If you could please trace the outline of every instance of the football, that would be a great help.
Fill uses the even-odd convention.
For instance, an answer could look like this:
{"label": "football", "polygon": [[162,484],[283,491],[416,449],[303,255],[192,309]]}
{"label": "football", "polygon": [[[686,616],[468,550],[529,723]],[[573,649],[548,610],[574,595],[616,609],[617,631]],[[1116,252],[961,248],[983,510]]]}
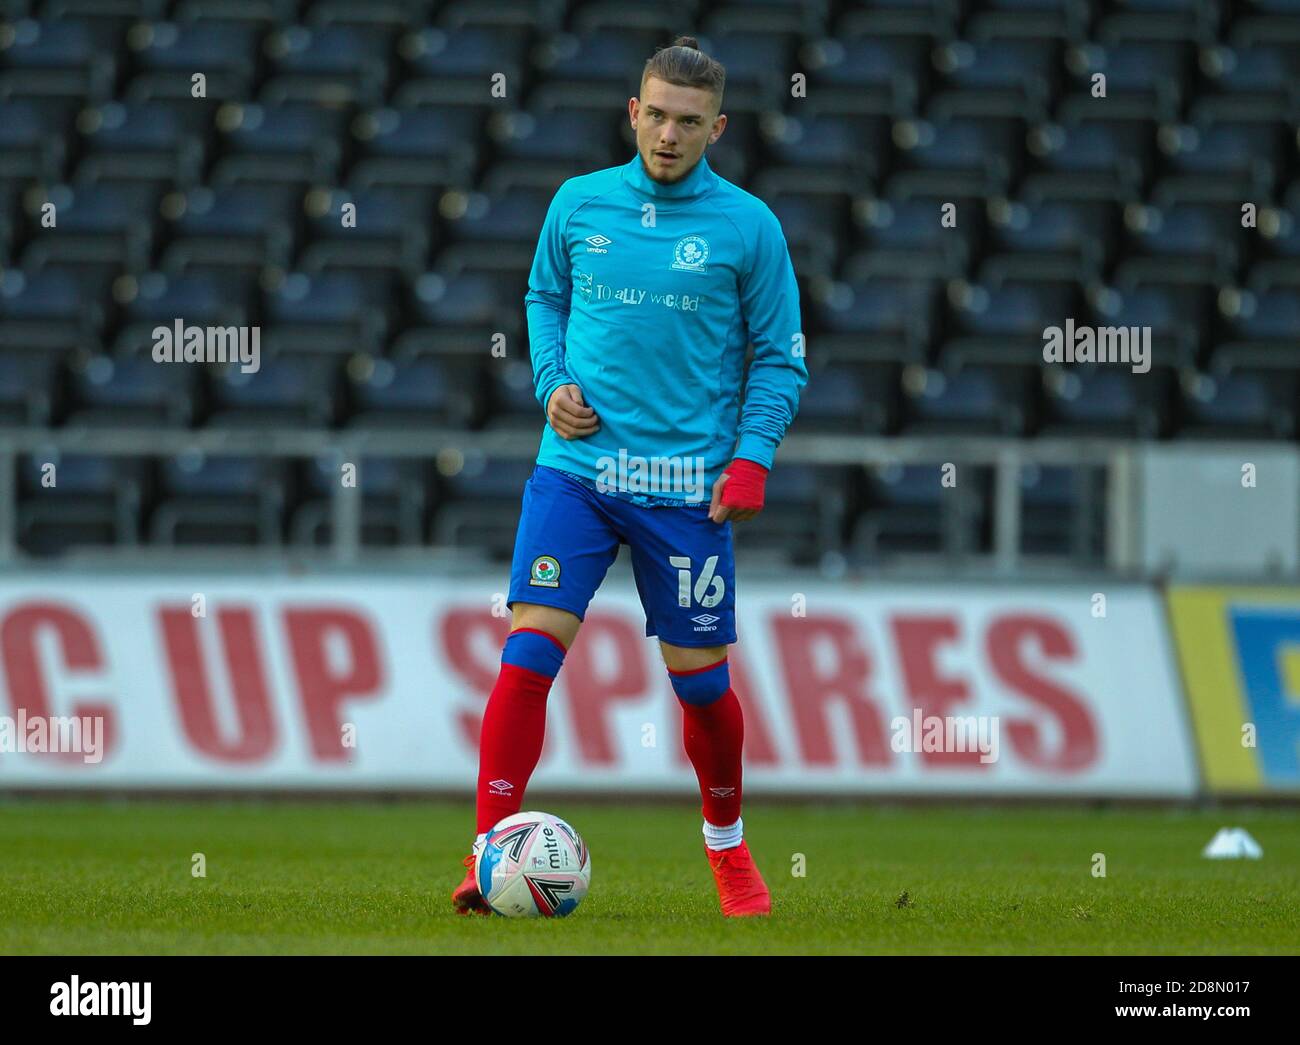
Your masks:
{"label": "football", "polygon": [[563,917],[573,913],[585,896],[590,884],[591,863],[589,850],[577,831],[562,819],[544,812],[521,812],[505,818],[496,824],[477,848],[475,868],[481,894],[495,913],[509,917]]}

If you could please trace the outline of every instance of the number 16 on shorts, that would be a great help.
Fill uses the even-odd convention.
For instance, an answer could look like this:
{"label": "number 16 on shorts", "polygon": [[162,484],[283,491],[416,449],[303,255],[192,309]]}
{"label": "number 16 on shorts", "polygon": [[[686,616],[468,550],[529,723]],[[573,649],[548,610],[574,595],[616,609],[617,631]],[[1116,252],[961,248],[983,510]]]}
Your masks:
{"label": "number 16 on shorts", "polygon": [[[693,590],[695,602],[703,608],[713,608],[721,602],[725,593],[725,583],[723,578],[715,575],[718,559],[718,555],[711,555],[705,561],[699,577],[695,579]],[[678,569],[678,606],[689,608],[692,604],[692,560],[686,556],[669,556],[669,564]]]}

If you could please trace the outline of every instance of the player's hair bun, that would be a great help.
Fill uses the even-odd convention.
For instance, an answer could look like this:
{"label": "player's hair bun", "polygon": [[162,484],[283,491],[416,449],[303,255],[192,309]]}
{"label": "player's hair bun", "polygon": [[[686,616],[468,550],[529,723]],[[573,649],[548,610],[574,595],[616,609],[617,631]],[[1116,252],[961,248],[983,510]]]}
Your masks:
{"label": "player's hair bun", "polygon": [[672,46],[679,46],[699,50],[698,39],[688,36],[679,36],[674,41]]}

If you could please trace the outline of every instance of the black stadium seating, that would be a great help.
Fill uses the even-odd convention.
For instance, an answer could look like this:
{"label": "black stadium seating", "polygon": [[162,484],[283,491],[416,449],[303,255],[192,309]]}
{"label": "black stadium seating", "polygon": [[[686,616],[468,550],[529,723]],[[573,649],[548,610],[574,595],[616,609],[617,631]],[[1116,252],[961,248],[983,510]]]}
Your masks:
{"label": "black stadium seating", "polygon": [[[534,439],[543,419],[531,397],[522,296],[549,197],[563,178],[627,161],[634,149],[624,110],[646,56],[680,32],[691,32],[728,67],[728,131],[709,154],[715,169],[764,198],[781,220],[799,275],[812,381],[795,432],[876,435],[1130,436],[1136,438],[1297,437],[1300,324],[1300,0],[673,0],[374,0],[0,0],[0,426],[486,431]],[[85,543],[226,541],[319,544],[331,530],[327,488],[312,462],[95,458],[77,459],[56,503],[20,465],[19,538],[34,553]],[[933,547],[946,523],[908,467],[886,476],[848,466],[783,475],[754,542],[807,549]],[[507,552],[512,519],[486,525],[511,498],[520,462],[479,461],[452,468],[396,459],[374,464],[363,527],[365,543],[472,543]],[[167,369],[148,362],[151,328],[181,315],[190,323],[259,324],[264,366],[255,377],[217,366]],[[1045,366],[1041,331],[1071,316],[1078,324],[1151,326],[1156,355],[1150,374]],[[1082,494],[1048,468],[1025,488],[1026,542],[1050,545],[1050,518]],[[57,236],[41,225],[43,204],[57,205]],[[488,354],[495,332],[512,347],[504,361]],[[340,225],[343,205],[356,205],[357,228]],[[193,73],[206,75],[206,97],[192,97]],[[806,74],[806,96],[789,91],[794,73]],[[939,223],[944,205],[955,204],[956,227]]]}

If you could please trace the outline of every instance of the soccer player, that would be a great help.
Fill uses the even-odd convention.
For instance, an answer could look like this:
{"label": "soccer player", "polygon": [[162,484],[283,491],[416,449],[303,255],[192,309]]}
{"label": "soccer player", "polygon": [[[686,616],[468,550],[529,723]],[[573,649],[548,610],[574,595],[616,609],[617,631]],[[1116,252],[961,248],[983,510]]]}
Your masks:
{"label": "soccer player", "polygon": [[[716,175],[703,156],[728,123],[721,109],[725,70],[687,36],[650,57],[628,109],[638,152],[627,164],[568,179],[554,195],[541,233],[525,298],[536,395],[547,417],[534,472],[525,485],[508,592],[513,621],[482,723],[477,794],[477,846],[497,821],[518,811],[542,749],[548,693],[594,594],[623,543],[628,545],[649,636],[656,636],[684,717],[684,746],[701,786],[704,846],[726,916],[769,915],[771,898],[741,833],[743,711],[729,680],[727,646],[736,641],[732,523],[750,519],[763,509],[765,480],[807,380],[797,285],[780,223],[762,201]],[[470,854],[452,900],[459,913],[487,912]],[[746,374],[747,345],[754,352]]]}

